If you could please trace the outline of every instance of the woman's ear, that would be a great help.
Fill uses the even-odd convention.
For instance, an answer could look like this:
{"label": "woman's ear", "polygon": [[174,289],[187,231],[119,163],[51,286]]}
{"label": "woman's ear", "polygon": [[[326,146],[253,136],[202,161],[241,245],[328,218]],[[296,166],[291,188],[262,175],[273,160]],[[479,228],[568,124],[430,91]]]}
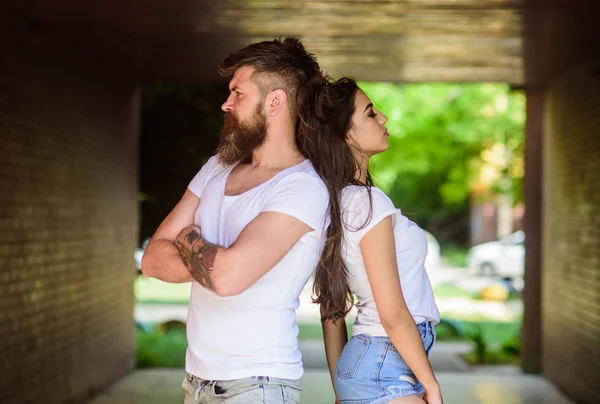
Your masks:
{"label": "woman's ear", "polygon": [[348,146],[354,155],[363,155],[364,153],[363,149],[362,148],[356,138],[356,134],[354,128],[351,128],[347,135],[345,140]]}
{"label": "woman's ear", "polygon": [[359,146],[357,141],[356,141],[354,128],[351,128],[348,132],[345,138],[345,140],[347,144],[352,150],[357,149],[359,149]]}
{"label": "woman's ear", "polygon": [[277,115],[280,111],[284,109],[287,101],[287,93],[281,89],[277,89],[272,91],[269,95],[266,100],[267,104],[266,106],[266,110],[269,116]]}

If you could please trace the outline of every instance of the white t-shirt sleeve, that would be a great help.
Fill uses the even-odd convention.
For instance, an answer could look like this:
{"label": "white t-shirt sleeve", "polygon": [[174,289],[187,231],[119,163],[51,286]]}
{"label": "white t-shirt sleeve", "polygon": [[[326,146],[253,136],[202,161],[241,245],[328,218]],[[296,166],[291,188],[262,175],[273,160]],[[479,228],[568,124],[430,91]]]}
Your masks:
{"label": "white t-shirt sleeve", "polygon": [[[372,208],[369,199],[369,195],[367,189],[362,186],[354,186],[343,194],[343,211],[344,225],[353,241],[358,244],[361,240],[370,230],[387,217],[398,214],[398,210],[388,196],[378,189],[374,187],[371,188]],[[371,215],[368,214],[372,211]]]}
{"label": "white t-shirt sleeve", "polygon": [[327,189],[319,177],[305,172],[297,172],[286,176],[274,186],[272,191],[266,197],[266,202],[262,210],[283,213],[294,217],[305,223],[321,235],[329,224],[329,219],[327,214],[329,199]]}
{"label": "white t-shirt sleeve", "polygon": [[216,156],[212,156],[201,168],[188,185],[188,189],[197,196],[201,198],[205,187],[209,177],[216,167],[220,164],[218,159]]}

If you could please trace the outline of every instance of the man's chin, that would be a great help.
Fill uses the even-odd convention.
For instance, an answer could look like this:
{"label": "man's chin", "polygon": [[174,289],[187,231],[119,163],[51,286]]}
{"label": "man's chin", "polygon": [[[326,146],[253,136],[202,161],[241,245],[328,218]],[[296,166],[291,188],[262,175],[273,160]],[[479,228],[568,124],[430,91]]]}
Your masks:
{"label": "man's chin", "polygon": [[222,163],[226,165],[231,165],[245,158],[245,156],[237,150],[228,150],[225,148],[218,148],[217,154]]}

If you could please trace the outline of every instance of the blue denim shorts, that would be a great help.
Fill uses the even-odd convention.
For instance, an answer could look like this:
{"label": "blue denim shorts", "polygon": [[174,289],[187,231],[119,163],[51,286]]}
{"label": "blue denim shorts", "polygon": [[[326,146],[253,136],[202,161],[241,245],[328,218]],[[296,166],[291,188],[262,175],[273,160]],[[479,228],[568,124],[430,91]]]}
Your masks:
{"label": "blue denim shorts", "polygon": [[[425,393],[425,389],[406,364],[388,337],[378,337],[361,334],[352,337],[345,346],[336,367],[334,384],[340,403],[349,404],[370,404],[385,403],[397,398],[412,395],[421,395]],[[435,331],[432,322],[425,322],[417,325],[422,338],[425,350],[429,354],[435,341]]]}

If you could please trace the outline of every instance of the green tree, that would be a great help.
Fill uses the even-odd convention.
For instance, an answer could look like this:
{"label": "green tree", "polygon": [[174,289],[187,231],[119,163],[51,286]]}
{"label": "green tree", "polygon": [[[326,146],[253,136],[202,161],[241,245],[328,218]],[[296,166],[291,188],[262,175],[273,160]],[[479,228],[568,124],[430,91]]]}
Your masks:
{"label": "green tree", "polygon": [[[416,84],[400,85],[389,83],[360,83],[361,87],[374,103],[389,119],[387,126],[390,133],[390,147],[388,151],[372,158],[372,167],[376,182],[407,215],[432,231],[441,239],[460,238],[465,239],[468,226],[469,201],[475,187],[488,187],[491,193],[510,194],[515,203],[521,200],[524,110],[524,94],[520,91],[513,91],[505,84]],[[482,178],[482,174],[492,172],[490,178]]]}

